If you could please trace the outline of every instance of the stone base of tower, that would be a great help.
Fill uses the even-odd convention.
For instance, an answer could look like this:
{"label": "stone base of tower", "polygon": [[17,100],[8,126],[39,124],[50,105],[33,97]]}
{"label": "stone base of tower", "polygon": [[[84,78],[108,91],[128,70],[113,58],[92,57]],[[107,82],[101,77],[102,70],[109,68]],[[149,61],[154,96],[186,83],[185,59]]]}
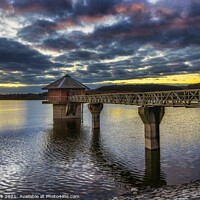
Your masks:
{"label": "stone base of tower", "polygon": [[74,119],[81,118],[81,103],[68,103],[66,104],[53,104],[53,118],[56,119]]}

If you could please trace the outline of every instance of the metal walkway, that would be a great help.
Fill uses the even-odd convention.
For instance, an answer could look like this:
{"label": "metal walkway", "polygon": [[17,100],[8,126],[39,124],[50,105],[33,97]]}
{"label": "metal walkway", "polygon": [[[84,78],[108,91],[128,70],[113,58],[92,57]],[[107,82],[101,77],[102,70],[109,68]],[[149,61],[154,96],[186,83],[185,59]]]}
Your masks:
{"label": "metal walkway", "polygon": [[70,96],[68,100],[71,102],[90,103],[99,103],[120,104],[134,105],[143,106],[155,106],[176,107],[200,107],[200,89],[190,89],[186,90],[182,90],[166,91],[153,92],[133,93],[116,93],[106,94],[88,95]]}

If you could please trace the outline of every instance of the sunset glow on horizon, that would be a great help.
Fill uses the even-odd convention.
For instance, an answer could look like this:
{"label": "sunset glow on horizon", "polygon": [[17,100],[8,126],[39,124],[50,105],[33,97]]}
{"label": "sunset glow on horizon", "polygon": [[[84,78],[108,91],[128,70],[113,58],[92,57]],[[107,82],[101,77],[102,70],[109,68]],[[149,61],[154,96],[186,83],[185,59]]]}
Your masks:
{"label": "sunset glow on horizon", "polygon": [[[200,74],[188,74],[186,75],[177,75],[165,76],[157,78],[149,78],[141,79],[123,80],[106,81],[100,82],[95,82],[91,84],[94,84],[129,84],[173,84],[178,85],[178,84],[182,85],[191,84],[195,84],[200,83]],[[83,83],[86,84],[88,83]]]}
{"label": "sunset glow on horizon", "polygon": [[[179,85],[195,84],[200,83],[200,74],[187,74],[185,75],[177,75],[165,76],[157,78],[149,78],[141,79],[123,80],[105,81],[100,82],[86,83],[82,83],[84,84],[99,85],[118,84],[124,85],[127,84],[172,84]],[[35,84],[33,85],[29,84],[11,83],[6,83],[4,84],[0,84],[0,87],[8,88],[13,87],[21,87],[38,86],[45,86],[45,84]]]}

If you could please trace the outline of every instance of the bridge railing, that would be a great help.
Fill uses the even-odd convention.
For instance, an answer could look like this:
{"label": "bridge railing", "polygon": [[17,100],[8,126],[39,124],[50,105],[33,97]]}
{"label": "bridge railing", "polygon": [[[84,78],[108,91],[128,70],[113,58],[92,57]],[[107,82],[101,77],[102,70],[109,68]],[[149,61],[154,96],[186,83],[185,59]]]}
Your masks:
{"label": "bridge railing", "polygon": [[136,105],[145,106],[145,105],[149,106],[153,105],[164,106],[175,106],[190,107],[194,106],[195,107],[200,107],[200,89],[194,89],[192,90],[184,90],[166,91],[154,92],[132,93],[119,93],[105,94],[89,95],[85,95],[73,96],[69,97],[69,101],[72,102],[93,103],[102,103],[121,104],[125,104]]}

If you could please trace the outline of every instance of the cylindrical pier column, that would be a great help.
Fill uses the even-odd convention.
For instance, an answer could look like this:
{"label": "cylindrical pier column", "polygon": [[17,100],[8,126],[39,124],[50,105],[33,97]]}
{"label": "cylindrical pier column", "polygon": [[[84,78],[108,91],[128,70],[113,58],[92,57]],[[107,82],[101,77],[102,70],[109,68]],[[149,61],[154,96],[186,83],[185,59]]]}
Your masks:
{"label": "cylindrical pier column", "polygon": [[165,110],[164,107],[159,106],[155,106],[153,107],[140,107],[138,108],[138,112],[145,126],[145,148],[152,150],[155,149],[159,149],[160,147],[159,125],[164,115]]}
{"label": "cylindrical pier column", "polygon": [[92,127],[93,129],[100,128],[100,113],[103,108],[103,104],[101,103],[95,103],[93,104],[88,104],[88,107],[92,115]]}

